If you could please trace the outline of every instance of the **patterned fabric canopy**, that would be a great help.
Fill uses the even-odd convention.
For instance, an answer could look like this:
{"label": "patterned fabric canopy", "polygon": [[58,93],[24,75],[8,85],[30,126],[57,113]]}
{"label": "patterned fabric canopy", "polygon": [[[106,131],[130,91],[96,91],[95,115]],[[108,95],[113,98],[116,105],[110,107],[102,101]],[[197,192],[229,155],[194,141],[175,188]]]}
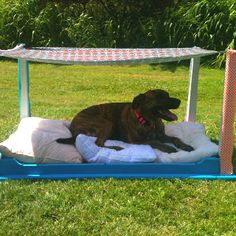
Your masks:
{"label": "patterned fabric canopy", "polygon": [[24,59],[30,61],[44,62],[48,63],[75,64],[87,64],[91,65],[102,64],[145,64],[165,62],[174,61],[178,61],[188,59],[195,57],[200,57],[210,55],[217,53],[216,51],[208,50],[203,49],[198,47],[188,48],[124,48],[120,49],[114,48],[51,48],[47,47],[35,48],[24,48],[24,45],[20,45],[10,50],[0,50],[0,56],[18,59]]}

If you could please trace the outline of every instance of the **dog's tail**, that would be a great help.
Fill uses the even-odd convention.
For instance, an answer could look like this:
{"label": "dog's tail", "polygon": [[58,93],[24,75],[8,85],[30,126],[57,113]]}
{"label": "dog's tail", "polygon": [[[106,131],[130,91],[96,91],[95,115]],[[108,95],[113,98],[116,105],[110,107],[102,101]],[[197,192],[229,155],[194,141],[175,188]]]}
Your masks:
{"label": "dog's tail", "polygon": [[76,136],[73,136],[69,138],[62,138],[55,140],[59,143],[64,144],[74,144],[76,139]]}

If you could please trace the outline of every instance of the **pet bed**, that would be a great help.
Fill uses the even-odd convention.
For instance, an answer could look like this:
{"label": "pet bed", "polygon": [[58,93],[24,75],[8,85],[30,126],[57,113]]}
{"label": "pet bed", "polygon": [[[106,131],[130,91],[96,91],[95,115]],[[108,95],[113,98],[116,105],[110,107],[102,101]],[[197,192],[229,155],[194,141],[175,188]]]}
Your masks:
{"label": "pet bed", "polygon": [[44,119],[35,117],[29,117],[21,120],[21,121],[16,131],[6,140],[0,144],[0,152],[7,156],[14,158],[19,161],[23,163],[39,163],[43,164],[70,163],[81,163],[83,160],[81,156],[74,146],[75,145],[62,145],[56,142],[55,140],[61,137],[69,137],[71,136],[70,132],[68,128],[69,122],[64,121]]}
{"label": "pet bed", "polygon": [[179,138],[185,143],[191,145],[195,150],[191,152],[187,152],[182,150],[178,150],[178,152],[169,154],[164,152],[162,152],[157,149],[153,149],[148,145],[140,145],[128,144],[120,141],[108,140],[106,141],[105,145],[110,146],[119,146],[125,149],[118,151],[103,147],[98,147],[95,143],[96,138],[83,135],[79,135],[76,140],[76,147],[86,161],[94,163],[99,162],[103,163],[120,162],[161,162],[165,163],[176,162],[194,162],[199,161],[203,159],[203,157],[210,157],[218,154],[218,146],[210,141],[208,137],[206,136],[204,126],[200,124],[185,122],[176,124],[170,124],[165,126],[166,134],[170,136],[174,136]]}
{"label": "pet bed", "polygon": [[[0,179],[57,179],[80,178],[104,178],[108,177],[121,178],[196,178],[219,179],[236,179],[236,175],[232,175],[233,171],[232,159],[233,143],[233,124],[235,109],[230,108],[234,106],[236,97],[235,89],[236,77],[235,78],[236,51],[229,50],[227,54],[226,72],[226,76],[222,114],[222,121],[219,152],[220,156],[203,157],[201,161],[182,163],[175,163],[171,162],[167,163],[158,162],[146,163],[88,163],[58,164],[57,160],[51,164],[44,164],[38,160],[33,160],[34,163],[20,163],[15,159],[10,157],[6,149],[0,151]],[[0,56],[12,58],[18,60],[18,77],[19,93],[20,115],[21,119],[31,116],[31,108],[29,92],[29,62],[33,61],[46,63],[65,64],[105,65],[124,64],[143,64],[158,63],[191,59],[190,66],[189,89],[185,121],[190,122],[196,122],[196,116],[198,80],[200,61],[201,57],[218,53],[215,51],[207,50],[196,47],[190,48],[159,48],[141,49],[143,48],[131,49],[87,48],[24,48],[23,44],[12,49],[6,50],[0,50]],[[79,156],[77,161],[81,160]]]}
{"label": "pet bed", "polygon": [[87,162],[94,163],[131,162],[195,162],[200,160],[204,157],[210,157],[218,154],[218,146],[210,141],[205,134],[204,127],[202,124],[198,124],[186,122],[175,124],[166,125],[165,129],[167,134],[173,136],[178,137],[186,143],[193,146],[195,150],[191,152],[187,152],[180,150],[176,153],[168,154],[152,148],[148,145],[140,145],[128,144],[120,141],[112,140],[107,140],[106,143],[109,146],[119,146],[125,149],[118,151],[103,147],[98,147],[95,143],[96,138],[80,134],[76,140],[76,145],[70,145],[60,144],[56,142],[57,139],[63,137],[65,138],[70,137],[69,122],[65,121],[44,119],[36,117],[29,117],[21,120],[21,121],[16,131],[5,141],[0,144],[0,151],[6,155],[24,163],[51,164],[60,164],[70,163],[68,164]]}

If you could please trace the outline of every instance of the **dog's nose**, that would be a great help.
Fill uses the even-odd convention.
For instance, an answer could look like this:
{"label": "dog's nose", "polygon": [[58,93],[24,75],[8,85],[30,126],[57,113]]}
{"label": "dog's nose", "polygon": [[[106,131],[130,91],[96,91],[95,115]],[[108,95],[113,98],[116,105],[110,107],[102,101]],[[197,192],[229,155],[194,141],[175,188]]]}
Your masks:
{"label": "dog's nose", "polygon": [[175,109],[179,107],[181,102],[182,101],[176,98],[170,98],[170,105],[169,109]]}

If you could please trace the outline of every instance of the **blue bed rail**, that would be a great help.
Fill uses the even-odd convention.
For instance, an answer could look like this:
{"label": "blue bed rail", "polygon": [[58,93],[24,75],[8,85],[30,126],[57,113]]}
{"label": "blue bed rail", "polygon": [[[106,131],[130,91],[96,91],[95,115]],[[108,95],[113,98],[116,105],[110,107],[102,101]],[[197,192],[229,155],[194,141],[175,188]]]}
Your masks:
{"label": "blue bed rail", "polygon": [[106,164],[100,163],[90,164],[86,163],[80,164],[27,164],[21,163],[14,159],[3,156],[0,162],[0,180],[17,179],[82,179],[105,178],[114,178],[125,179],[129,178],[134,179],[147,178],[151,179],[158,178],[167,178],[171,179],[176,178],[183,179],[187,178],[196,179],[230,179],[228,180],[236,179],[236,175],[220,175],[220,160],[217,156],[205,158],[201,161],[189,163],[114,163]]}

